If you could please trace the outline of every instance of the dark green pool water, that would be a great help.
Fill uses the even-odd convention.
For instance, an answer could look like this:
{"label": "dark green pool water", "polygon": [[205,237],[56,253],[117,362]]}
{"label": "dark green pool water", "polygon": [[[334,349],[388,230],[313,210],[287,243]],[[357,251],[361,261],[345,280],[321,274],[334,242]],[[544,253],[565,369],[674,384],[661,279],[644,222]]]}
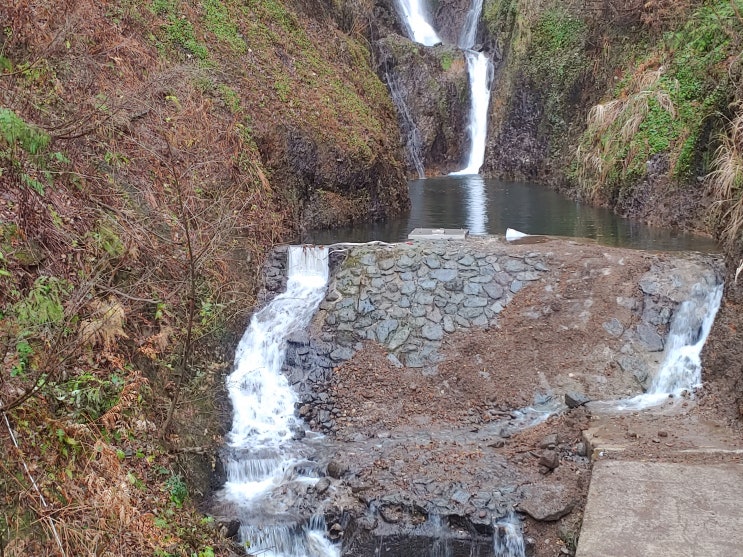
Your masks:
{"label": "dark green pool water", "polygon": [[474,235],[504,235],[507,227],[531,234],[594,239],[604,245],[663,251],[672,250],[719,251],[713,239],[662,228],[653,227],[619,217],[607,209],[588,206],[569,199],[543,186],[532,183],[517,183],[486,179],[476,176],[449,176],[410,181],[409,188],[412,207],[409,214],[380,223],[368,223],[335,230],[310,231],[300,239],[306,243],[330,244],[338,242],[404,241],[414,228],[466,228]]}

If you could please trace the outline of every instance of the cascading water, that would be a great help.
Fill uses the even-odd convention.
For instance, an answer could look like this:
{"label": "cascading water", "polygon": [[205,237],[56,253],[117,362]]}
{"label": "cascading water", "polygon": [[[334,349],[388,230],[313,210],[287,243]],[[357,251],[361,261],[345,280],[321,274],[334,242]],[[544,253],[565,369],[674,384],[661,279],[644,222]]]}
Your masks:
{"label": "cascading water", "polygon": [[468,124],[468,131],[470,146],[467,162],[464,169],[451,174],[457,175],[478,174],[484,160],[487,135],[487,120],[490,98],[490,90],[493,73],[493,68],[490,59],[482,52],[477,52],[473,50],[475,43],[478,24],[482,10],[482,0],[473,0],[472,6],[467,15],[460,35],[459,46],[464,52],[466,58],[469,78],[471,101]]}
{"label": "cascading water", "polygon": [[490,90],[493,73],[493,68],[490,59],[483,53],[470,50],[464,51],[467,63],[470,84],[471,100],[468,125],[468,132],[470,144],[470,148],[466,165],[464,169],[451,173],[455,175],[478,174],[484,160],[487,135],[488,114],[490,98]]}
{"label": "cascading water", "polygon": [[227,478],[222,494],[224,499],[235,505],[241,524],[239,536],[242,542],[249,543],[250,551],[273,557],[337,557],[339,551],[324,537],[325,525],[322,516],[309,520],[298,517],[292,506],[292,495],[317,480],[300,471],[307,457],[307,447],[293,440],[298,430],[305,430],[304,425],[295,415],[296,395],[281,370],[285,355],[285,340],[291,334],[306,327],[323,299],[328,278],[328,252],[326,248],[290,247],[288,253],[288,279],[286,291],[278,296],[253,317],[236,351],[235,368],[226,381],[233,408],[233,424],[224,458]]}
{"label": "cascading water", "polygon": [[477,28],[482,10],[483,0],[473,0],[472,5],[466,16],[460,35],[458,46],[463,50],[468,50],[473,48],[476,40]]}
{"label": "cascading water", "polygon": [[681,303],[674,314],[666,344],[666,355],[660,369],[648,391],[649,395],[674,393],[699,386],[701,382],[701,352],[711,329],[722,298],[723,283],[710,288],[696,283],[690,299]]}
{"label": "cascading water", "polygon": [[525,547],[519,519],[512,513],[494,524],[494,551],[495,557],[525,557]]}
{"label": "cascading water", "polygon": [[702,383],[701,370],[701,353],[712,327],[721,302],[724,284],[708,285],[699,283],[693,286],[691,297],[679,305],[673,316],[668,337],[666,341],[665,355],[658,372],[646,393],[621,402],[616,406],[618,410],[629,409],[639,409],[655,405],[667,400],[670,394],[678,395],[684,391],[691,391]]}
{"label": "cascading water", "polygon": [[[484,53],[473,50],[475,44],[478,24],[482,10],[483,0],[474,0],[466,18],[460,36],[458,46],[463,50],[467,63],[471,97],[471,103],[468,120],[469,151],[465,167],[452,175],[465,175],[478,174],[484,162],[487,133],[487,120],[490,98],[490,89],[493,76],[493,67],[491,61]],[[402,17],[409,36],[412,40],[427,46],[432,46],[442,41],[426,18],[426,11],[421,0],[397,0],[398,9]],[[388,77],[391,91],[393,87]]]}
{"label": "cascading water", "polygon": [[402,17],[410,38],[415,41],[426,46],[432,46],[441,42],[441,40],[428,20],[427,12],[423,4],[424,0],[397,0],[398,9]]}

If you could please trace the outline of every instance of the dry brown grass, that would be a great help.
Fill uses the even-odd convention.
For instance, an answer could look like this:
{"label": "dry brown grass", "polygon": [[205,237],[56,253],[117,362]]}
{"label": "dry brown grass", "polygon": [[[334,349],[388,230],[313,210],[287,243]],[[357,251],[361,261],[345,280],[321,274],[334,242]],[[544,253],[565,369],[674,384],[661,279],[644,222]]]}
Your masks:
{"label": "dry brown grass", "polygon": [[617,150],[612,141],[613,134],[610,130],[617,129],[617,136],[625,144],[630,144],[640,128],[649,111],[651,99],[674,118],[676,115],[676,109],[669,94],[657,85],[665,70],[662,65],[655,68],[639,67],[626,88],[624,96],[592,107],[587,118],[587,135],[591,139],[579,145],[576,154],[578,165],[578,179],[584,192],[595,201],[600,201],[610,170],[620,163],[625,170],[631,165],[636,152],[630,149],[621,161],[616,159]]}
{"label": "dry brown grass", "polygon": [[725,224],[722,233],[723,240],[732,248],[740,238],[740,232],[743,227],[743,197],[741,189],[743,185],[743,109],[739,105],[736,114],[729,122],[726,131],[719,136],[720,145],[716,151],[712,165],[714,169],[708,177],[708,182],[717,201],[716,208]]}
{"label": "dry brown grass", "polygon": [[[61,554],[49,525],[52,519],[67,555],[152,556],[156,550],[192,555],[209,541],[218,554],[230,555],[226,542],[199,524],[200,515],[189,501],[181,511],[169,499],[162,470],[183,471],[156,437],[174,380],[171,367],[183,336],[187,280],[186,225],[193,234],[199,299],[215,309],[199,325],[195,340],[197,366],[215,357],[216,333],[241,328],[251,307],[259,269],[257,263],[269,247],[287,237],[287,210],[261,163],[260,155],[242,128],[245,114],[233,114],[197,83],[214,77],[195,65],[164,61],[146,36],[157,29],[145,8],[124,15],[113,25],[111,15],[118,3],[11,0],[0,4],[0,21],[14,29],[11,37],[0,34],[0,54],[13,61],[13,68],[0,76],[0,103],[52,135],[51,150],[61,151],[73,162],[58,172],[42,197],[9,174],[0,177],[0,223],[18,226],[4,265],[13,277],[0,279],[3,312],[16,301],[8,294],[15,289],[23,297],[40,273],[68,279],[75,288],[76,319],[64,323],[69,329],[66,345],[47,344],[49,351],[64,347],[66,356],[57,367],[59,378],[72,382],[82,375],[104,383],[115,375],[121,383],[110,407],[95,419],[65,414],[74,402],[56,400],[49,390],[42,390],[40,401],[25,401],[11,417],[22,447],[13,450],[7,435],[0,433],[1,473],[11,481],[0,480],[0,522],[8,527],[0,535],[1,552],[7,556]],[[200,407],[184,396],[181,408],[189,411],[184,430],[192,426],[201,430],[211,417],[199,415]],[[35,266],[22,265],[14,256],[31,244],[44,254]],[[26,460],[50,506],[45,509],[22,472]],[[103,225],[123,248],[107,251],[100,232]],[[2,398],[22,396],[13,382],[0,381]],[[17,359],[11,356],[2,361],[1,377],[6,378]],[[154,512],[169,512],[166,526],[156,525]],[[182,207],[174,199],[176,179],[183,195]],[[218,443],[212,431],[203,444]],[[147,455],[121,457],[123,450]],[[193,378],[193,369],[187,369],[184,382]],[[177,448],[178,434],[167,440]]]}

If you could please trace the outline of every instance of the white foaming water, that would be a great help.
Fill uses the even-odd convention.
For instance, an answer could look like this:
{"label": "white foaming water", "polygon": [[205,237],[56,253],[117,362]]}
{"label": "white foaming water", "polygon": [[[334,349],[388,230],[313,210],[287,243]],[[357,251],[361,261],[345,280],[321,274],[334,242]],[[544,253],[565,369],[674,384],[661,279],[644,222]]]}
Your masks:
{"label": "white foaming water", "polygon": [[451,557],[452,553],[452,549],[447,532],[448,529],[444,522],[444,520],[440,515],[430,514],[426,524],[428,532],[434,540],[431,548],[429,552],[429,557]]}
{"label": "white foaming water", "polygon": [[470,143],[470,149],[467,162],[464,169],[452,173],[452,175],[459,175],[478,174],[484,160],[487,135],[488,115],[490,96],[490,87],[493,75],[493,68],[490,60],[484,53],[467,50],[464,52],[467,62],[471,95],[471,104],[469,113],[468,132]]}
{"label": "white foaming water", "polygon": [[478,24],[482,10],[483,0],[473,0],[472,5],[466,16],[460,36],[459,47],[464,50],[472,49],[475,44]]}
{"label": "white foaming water", "polygon": [[666,344],[666,356],[649,390],[649,394],[674,393],[701,385],[701,352],[712,327],[721,302],[723,291],[723,283],[708,289],[697,283],[693,289],[692,298],[680,304],[674,315]]}
{"label": "white foaming water", "polygon": [[289,335],[306,327],[323,299],[328,279],[328,252],[326,248],[292,247],[288,251],[288,278],[286,291],[276,297],[253,317],[236,351],[234,370],[226,380],[233,409],[233,424],[228,439],[230,450],[225,459],[226,480],[223,496],[237,505],[244,515],[240,530],[241,542],[250,542],[250,551],[273,557],[337,557],[339,552],[324,536],[325,526],[321,516],[304,525],[301,520],[292,518],[290,503],[283,503],[272,495],[277,489],[292,492],[291,485],[317,481],[300,473],[294,468],[303,458],[301,451],[292,441],[296,429],[304,429],[304,425],[295,415],[296,395],[281,371],[285,356],[285,342]]}
{"label": "white foaming water", "polygon": [[702,384],[702,375],[701,353],[712,327],[721,302],[724,284],[710,286],[697,283],[692,289],[691,298],[681,303],[676,310],[673,316],[668,337],[666,341],[664,360],[647,393],[620,402],[614,406],[619,410],[644,408],[656,405],[668,399],[669,395],[678,395],[685,391],[690,391]]}
{"label": "white foaming water", "polygon": [[520,523],[517,517],[512,513],[494,524],[494,549],[495,557],[525,557],[525,547]]}
{"label": "white foaming water", "polygon": [[[476,39],[478,24],[482,10],[483,0],[473,0],[472,5],[467,15],[460,35],[459,46],[464,52],[467,63],[471,97],[471,104],[468,119],[468,136],[470,147],[465,168],[450,174],[453,175],[474,175],[479,173],[484,161],[487,133],[488,112],[490,97],[490,88],[493,75],[493,67],[486,54],[472,50]],[[432,46],[442,42],[429,22],[422,0],[397,0],[398,9],[411,39],[426,46]],[[425,173],[413,157],[413,161],[421,178]],[[393,85],[389,85],[394,96]]]}
{"label": "white foaming water", "polygon": [[401,14],[410,38],[414,41],[427,46],[432,46],[441,42],[441,40],[428,20],[428,15],[422,0],[397,0],[398,9]]}
{"label": "white foaming water", "polygon": [[493,67],[489,58],[483,53],[472,50],[475,44],[478,24],[482,10],[482,0],[473,0],[472,5],[466,17],[460,36],[459,47],[463,49],[467,63],[470,88],[471,103],[467,128],[470,146],[467,162],[464,169],[452,173],[452,175],[459,175],[478,174],[484,162],[487,134],[488,115],[491,83],[493,75]]}

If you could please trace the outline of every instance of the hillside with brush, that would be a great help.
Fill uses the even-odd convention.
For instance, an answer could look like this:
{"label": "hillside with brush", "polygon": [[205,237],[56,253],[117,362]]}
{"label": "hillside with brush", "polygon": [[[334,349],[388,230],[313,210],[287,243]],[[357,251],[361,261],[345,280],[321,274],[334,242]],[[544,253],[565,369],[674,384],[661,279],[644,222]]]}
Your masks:
{"label": "hillside with brush", "polygon": [[4,555],[227,555],[226,528],[197,513],[194,502],[207,493],[227,409],[220,407],[224,373],[229,370],[232,350],[253,306],[260,264],[271,245],[295,238],[302,227],[346,223],[393,214],[408,208],[395,116],[384,85],[371,70],[371,55],[359,28],[331,5],[311,1],[295,6],[276,0],[41,1],[12,0],[0,6],[0,320],[1,371],[0,552]]}

